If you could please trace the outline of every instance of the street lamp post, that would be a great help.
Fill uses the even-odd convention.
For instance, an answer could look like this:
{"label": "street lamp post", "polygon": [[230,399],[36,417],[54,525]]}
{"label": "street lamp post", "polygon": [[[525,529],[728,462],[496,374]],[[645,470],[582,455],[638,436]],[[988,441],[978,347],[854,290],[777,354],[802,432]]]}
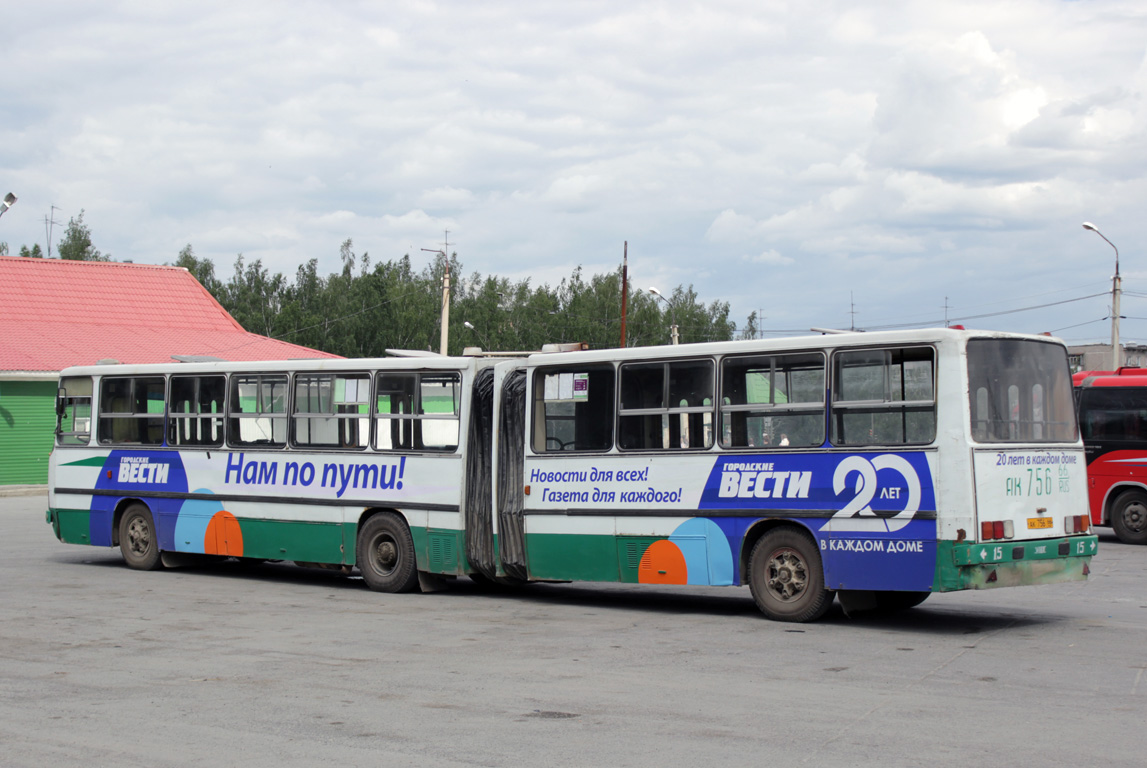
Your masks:
{"label": "street lamp post", "polygon": [[0,203],[0,217],[17,201],[17,197],[9,191]]}
{"label": "street lamp post", "polygon": [[671,342],[674,346],[679,344],[679,339],[678,326],[675,317],[675,309],[672,303],[662,295],[660,291],[654,287],[650,287],[647,291],[665,303],[670,308],[671,318]]}
{"label": "street lamp post", "polygon": [[1119,253],[1117,247],[1099,231],[1097,227],[1089,222],[1083,222],[1083,228],[1094,232],[1107,242],[1115,251],[1116,256],[1112,292],[1112,336],[1113,358],[1113,370],[1118,370],[1122,364],[1119,323],[1120,317],[1121,280],[1119,266]]}

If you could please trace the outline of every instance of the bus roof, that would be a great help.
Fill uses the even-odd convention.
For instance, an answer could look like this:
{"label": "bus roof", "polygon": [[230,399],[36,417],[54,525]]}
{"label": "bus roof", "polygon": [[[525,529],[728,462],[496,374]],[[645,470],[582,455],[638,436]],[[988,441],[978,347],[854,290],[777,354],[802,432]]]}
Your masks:
{"label": "bus roof", "polygon": [[1073,385],[1077,387],[1132,387],[1147,386],[1147,369],[1139,368],[1122,367],[1116,371],[1081,371],[1073,374]]}

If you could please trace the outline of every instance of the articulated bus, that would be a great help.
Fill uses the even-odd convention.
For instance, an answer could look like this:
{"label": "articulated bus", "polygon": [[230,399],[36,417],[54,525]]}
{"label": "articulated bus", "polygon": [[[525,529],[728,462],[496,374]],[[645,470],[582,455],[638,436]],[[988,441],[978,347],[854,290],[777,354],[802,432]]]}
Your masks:
{"label": "articulated bus", "polygon": [[1147,544],[1147,369],[1122,368],[1117,371],[1082,371],[1074,375],[1079,420],[1088,463],[1088,484],[1092,525],[1111,526],[1119,539],[1126,543]]}
{"label": "articulated bus", "polygon": [[146,571],[194,554],[290,561],[358,571],[371,589],[400,593],[466,574],[480,582],[576,581],[690,585],[746,585],[765,616],[782,621],[814,621],[838,598],[845,612],[913,607],[935,592],[1086,580],[1098,540],[1089,530],[1083,446],[1079,437],[1065,346],[1049,337],[934,329],[622,349],[540,353],[500,359],[484,356],[82,367],[62,371],[47,518],[63,542],[119,547],[128,565]]}

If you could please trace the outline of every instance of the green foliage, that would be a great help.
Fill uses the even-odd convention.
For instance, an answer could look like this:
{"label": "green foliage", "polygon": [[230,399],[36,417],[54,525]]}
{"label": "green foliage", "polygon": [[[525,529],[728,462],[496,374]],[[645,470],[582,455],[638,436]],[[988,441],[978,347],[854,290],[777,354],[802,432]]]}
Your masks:
{"label": "green foliage", "polygon": [[91,261],[112,261],[111,255],[104,255],[92,245],[90,228],[83,222],[84,210],[81,211],[78,217],[71,218],[57,249],[60,258],[64,260]]}
{"label": "green foliage", "polygon": [[38,244],[34,244],[30,250],[27,245],[22,245],[18,256],[28,258],[43,258],[43,254],[42,250]]}
{"label": "green foliage", "polygon": [[[538,350],[546,343],[587,342],[591,348],[617,347],[620,343],[621,301],[620,271],[585,278],[580,267],[554,287],[475,273],[464,277],[456,253],[448,259],[442,254],[416,272],[409,256],[372,265],[368,254],[356,255],[349,239],[340,245],[341,272],[319,275],[317,258],[297,267],[293,281],[265,269],[259,260],[247,263],[241,255],[236,259],[234,275],[225,283],[216,278],[212,262],[196,258],[189,244],[174,263],[189,269],[246,330],[348,357],[384,356],[387,349],[439,350],[443,276],[449,267],[451,297],[448,353],[457,354],[470,345],[498,351]],[[670,343],[670,323],[678,323],[682,343],[731,339],[736,326],[728,321],[729,304],[717,301],[705,306],[691,287],[678,287],[665,303],[631,287],[628,304],[627,347]]]}

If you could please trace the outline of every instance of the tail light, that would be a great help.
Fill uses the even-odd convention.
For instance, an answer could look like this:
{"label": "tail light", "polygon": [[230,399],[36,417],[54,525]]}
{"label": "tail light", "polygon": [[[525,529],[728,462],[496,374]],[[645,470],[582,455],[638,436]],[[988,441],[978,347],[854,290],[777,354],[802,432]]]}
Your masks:
{"label": "tail light", "polygon": [[1088,515],[1065,516],[1064,523],[1064,530],[1066,534],[1086,533],[1089,529],[1090,525],[1090,520]]}
{"label": "tail light", "polygon": [[981,541],[1003,539],[1010,539],[1014,538],[1014,523],[1010,520],[1004,521],[987,521],[981,522]]}

